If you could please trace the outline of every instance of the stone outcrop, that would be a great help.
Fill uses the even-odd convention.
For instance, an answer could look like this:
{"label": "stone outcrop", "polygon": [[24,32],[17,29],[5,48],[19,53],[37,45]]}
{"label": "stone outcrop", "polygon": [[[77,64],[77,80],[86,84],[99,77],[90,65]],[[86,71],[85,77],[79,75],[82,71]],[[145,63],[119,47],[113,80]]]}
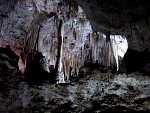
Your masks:
{"label": "stone outcrop", "polygon": [[134,50],[128,49],[126,53],[122,62],[121,67],[125,67],[123,68],[127,70],[124,70],[120,69],[121,72],[125,72],[124,71],[128,73],[134,72],[138,71],[143,73],[148,74],[150,73],[150,68],[149,66],[150,62],[149,57],[150,59],[150,52],[148,50],[142,51],[144,52],[139,52]]}
{"label": "stone outcrop", "polygon": [[81,7],[78,6],[75,1],[66,1],[60,0],[56,1],[46,0],[45,1],[39,0],[40,1],[34,0],[32,1],[27,0],[23,1],[17,1],[14,5],[13,3],[14,9],[8,12],[8,17],[4,21],[2,25],[1,31],[2,35],[1,45],[4,43],[8,43],[12,47],[20,49],[21,57],[25,63],[28,55],[31,51],[36,50],[40,52],[45,56],[48,61],[48,65],[51,66],[56,67],[57,56],[59,52],[58,51],[59,40],[58,39],[58,29],[59,19],[63,20],[63,26],[61,30],[62,40],[63,40],[61,48],[62,50],[60,60],[60,64],[59,71],[60,75],[65,76],[66,80],[68,80],[70,76],[77,76],[80,68],[86,64],[95,64],[102,65],[105,67],[110,67],[116,63],[113,53],[111,42],[106,43],[106,39],[102,33],[96,33],[94,34],[90,23]]}
{"label": "stone outcrop", "polygon": [[[57,36],[57,30],[58,20],[62,19],[65,25],[64,32],[62,29],[62,36],[66,34],[69,35],[77,40],[78,36],[81,36],[83,39],[89,35],[81,34],[82,30],[76,27],[81,27],[81,25],[87,24],[88,20],[91,25],[93,31],[101,32],[106,35],[109,31],[113,35],[122,35],[126,37],[128,41],[129,50],[134,50],[142,53],[145,49],[149,49],[150,45],[149,36],[150,36],[149,29],[149,2],[145,1],[145,2],[138,0],[133,1],[125,0],[122,1],[118,0],[113,1],[111,0],[81,0],[59,0],[55,1],[49,0],[32,0],[34,1],[26,0],[22,1],[14,0],[10,0],[6,1],[2,0],[0,6],[0,11],[1,17],[0,15],[1,24],[0,35],[2,39],[0,40],[1,46],[5,45],[6,43],[10,44],[13,48],[22,50],[23,47],[26,46],[25,48],[27,52],[34,48],[43,53],[43,54],[49,61],[49,65],[53,65],[55,67],[57,52],[57,43],[58,45]],[[96,49],[99,45],[94,43],[91,48],[95,49],[92,55],[93,62],[96,62],[96,57],[100,57]],[[73,48],[75,40],[73,38],[68,44]],[[57,15],[57,18],[49,15],[53,13]],[[79,67],[78,60],[73,64]],[[67,43],[64,47],[68,48]],[[67,26],[70,27],[67,31]],[[64,48],[64,55],[66,50]],[[78,8],[78,5],[82,7]],[[84,22],[85,18],[86,20],[85,24]],[[36,21],[40,19],[42,21]],[[85,40],[81,45],[85,43]],[[125,57],[129,57],[126,54]],[[69,74],[69,71],[65,72]],[[82,8],[83,11],[79,10]],[[83,24],[79,24],[83,22]],[[106,58],[106,60],[110,63]],[[146,66],[147,64],[143,65]],[[78,22],[78,24],[75,23]]]}
{"label": "stone outcrop", "polygon": [[129,42],[129,48],[132,47],[132,49],[139,50],[144,50],[144,48],[149,47],[150,47],[147,41],[149,40],[149,31],[148,33],[149,25],[149,5],[150,3],[148,1],[132,0],[134,1],[125,0],[119,1],[121,0],[114,0],[116,1],[108,0],[87,0],[83,1],[77,0],[80,6],[82,6],[83,9],[91,23],[93,28],[97,31],[105,32],[110,31],[112,35],[113,34],[121,34],[126,36]]}
{"label": "stone outcrop", "polygon": [[[83,0],[76,0],[83,9],[91,23],[94,30],[95,29],[96,31],[100,31],[104,33],[109,31],[112,34],[119,34],[123,35],[127,38],[129,50],[126,52],[130,52],[125,55],[126,58],[124,59],[132,59],[131,62],[131,63],[135,64],[133,67],[126,67],[128,68],[133,68],[133,71],[136,65],[135,61],[136,62],[138,62],[140,61],[136,59],[136,60],[132,57],[128,56],[129,53],[130,55],[131,50],[139,52],[141,52],[142,55],[146,48],[148,51],[150,48],[150,34],[149,30],[150,24],[149,26],[150,18],[149,20],[150,14],[149,15],[150,7],[149,9],[150,1],[132,0],[133,1],[127,0]],[[138,56],[142,59],[139,60],[144,60],[143,57]],[[141,67],[140,66],[139,62],[137,68],[138,67]],[[147,65],[145,62],[145,67]],[[148,59],[146,62],[149,62]],[[134,54],[134,53],[135,52],[131,53]]]}
{"label": "stone outcrop", "polygon": [[6,48],[0,48],[0,85],[2,86],[14,84],[19,81],[20,77],[21,79],[21,74],[19,70],[18,64],[19,58],[10,48],[8,45]]}

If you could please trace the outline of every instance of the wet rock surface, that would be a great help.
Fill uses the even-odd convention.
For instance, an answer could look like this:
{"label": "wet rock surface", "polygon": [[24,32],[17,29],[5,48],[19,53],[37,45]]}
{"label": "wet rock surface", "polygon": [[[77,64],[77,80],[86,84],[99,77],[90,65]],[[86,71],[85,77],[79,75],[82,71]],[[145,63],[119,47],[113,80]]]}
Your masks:
{"label": "wet rock surface", "polygon": [[132,111],[137,112],[141,111],[148,112],[150,111],[150,77],[146,76],[142,76],[140,73],[135,73],[127,75],[125,74],[113,75],[109,73],[101,73],[95,70],[93,73],[86,76],[86,77],[82,78],[77,82],[69,84],[50,84],[47,82],[36,85],[32,85],[25,82],[21,82],[16,84],[12,86],[6,86],[1,88],[0,95],[0,112],[7,113],[63,113],[90,113],[113,112],[127,112]]}

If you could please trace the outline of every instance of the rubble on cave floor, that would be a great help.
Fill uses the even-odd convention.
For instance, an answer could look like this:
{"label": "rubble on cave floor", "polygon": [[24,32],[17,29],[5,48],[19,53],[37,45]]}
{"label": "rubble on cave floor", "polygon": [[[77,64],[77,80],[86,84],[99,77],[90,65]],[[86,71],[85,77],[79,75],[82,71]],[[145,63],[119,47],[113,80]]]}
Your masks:
{"label": "rubble on cave floor", "polygon": [[17,63],[19,58],[14,54],[7,51],[6,52],[6,48],[1,48],[0,60],[1,64],[0,69],[1,69],[0,78],[0,89],[1,87],[0,96],[0,113],[42,113],[40,112],[47,113],[92,113],[109,112],[107,111],[115,112],[120,111],[118,112],[135,111],[133,112],[143,111],[147,112],[150,111],[150,77],[145,75],[144,77],[141,73],[124,74],[113,74],[109,72],[102,73],[102,72],[95,70],[88,72],[88,69],[85,69],[85,73],[76,81],[69,84],[51,84],[48,82],[44,82],[40,84],[30,84],[20,79],[19,70]]}
{"label": "rubble on cave floor", "polygon": [[[66,84],[62,85],[63,84],[56,84],[42,83],[39,85],[30,85],[25,82],[21,82],[13,87],[7,86],[7,90],[1,91],[0,94],[0,112],[7,113],[9,112],[14,113],[42,113],[40,112],[47,113],[97,113],[110,111],[113,112],[124,112],[135,111],[133,112],[143,111],[147,112],[150,111],[150,77],[146,76],[142,76],[141,74],[137,73],[133,73],[128,75],[122,74],[114,75],[110,73],[101,73],[95,70],[93,73],[85,76],[78,81],[71,84],[70,85]],[[5,87],[2,88],[5,89]]]}

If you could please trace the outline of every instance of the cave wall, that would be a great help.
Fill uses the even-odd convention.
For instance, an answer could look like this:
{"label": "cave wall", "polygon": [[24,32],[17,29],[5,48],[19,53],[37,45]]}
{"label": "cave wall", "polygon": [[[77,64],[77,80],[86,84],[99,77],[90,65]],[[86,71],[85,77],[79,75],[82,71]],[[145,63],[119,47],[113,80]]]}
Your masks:
{"label": "cave wall", "polygon": [[[14,6],[6,12],[7,16],[1,16],[1,21],[3,21],[1,25],[0,33],[1,37],[1,42],[0,46],[4,46],[8,44],[16,51],[18,52],[18,56],[23,50],[27,55],[37,44],[36,50],[41,51],[46,58],[48,64],[55,67],[55,63],[57,58],[57,53],[58,41],[57,37],[58,27],[58,20],[61,19],[63,20],[63,27],[61,33],[63,40],[62,51],[61,55],[62,55],[60,63],[59,71],[63,76],[65,75],[67,80],[71,74],[74,75],[79,72],[79,68],[80,68],[86,64],[90,63],[102,65],[108,67],[112,65],[117,65],[115,60],[111,41],[106,44],[106,38],[104,35],[107,30],[102,30],[102,33],[93,31],[100,31],[101,29],[96,28],[93,23],[93,21],[89,17],[91,13],[85,14],[87,10],[81,8],[74,2],[59,0],[55,1],[51,0],[37,0],[29,1],[31,0],[17,1],[13,0],[16,2],[11,1],[7,1]],[[6,10],[4,6],[7,4],[3,4],[0,8],[1,12],[5,13],[2,10]],[[58,18],[52,16],[55,12]],[[72,70],[70,73],[70,69]],[[24,67],[26,66],[21,66]]]}
{"label": "cave wall", "polygon": [[150,49],[150,44],[149,21],[149,5],[150,3],[148,1],[134,0],[131,1],[127,0],[121,0],[123,1],[118,0],[112,1],[114,0],[83,0],[85,1],[80,0],[76,0],[83,9],[85,12],[92,25],[93,29],[96,29],[94,30],[104,32],[110,31],[112,35],[113,34],[118,34],[126,36],[128,41],[129,48],[139,51],[142,51],[147,48]]}
{"label": "cave wall", "polygon": [[[26,33],[26,28],[29,23],[30,25],[31,19],[32,21],[33,11],[28,9],[32,8],[32,6],[31,1],[25,1],[19,2],[14,0],[11,0],[7,1],[7,4],[5,4],[6,1],[3,3],[1,0],[2,4],[1,2],[0,12],[4,14],[2,15],[6,15],[1,17],[2,24],[1,22],[0,36],[1,40],[0,41],[0,46],[4,46],[8,44],[11,45],[11,48],[18,52],[20,52],[19,50],[21,49],[23,45],[23,41],[25,37]],[[7,5],[6,6],[6,7],[3,6]],[[8,5],[10,4],[11,6]]]}
{"label": "cave wall", "polygon": [[109,32],[114,35],[121,35],[126,37],[128,42],[128,48],[127,52],[124,57],[123,61],[121,65],[121,70],[126,70],[122,72],[130,72],[141,71],[145,73],[149,72],[150,68],[149,67],[150,59],[149,61],[150,39],[150,34],[149,30],[150,26],[149,24],[150,20],[150,13],[149,15],[150,7],[149,9],[150,2],[148,1],[134,0],[86,0],[76,0],[78,3],[83,9],[86,14],[92,25],[92,28],[96,31],[100,31],[104,33]]}

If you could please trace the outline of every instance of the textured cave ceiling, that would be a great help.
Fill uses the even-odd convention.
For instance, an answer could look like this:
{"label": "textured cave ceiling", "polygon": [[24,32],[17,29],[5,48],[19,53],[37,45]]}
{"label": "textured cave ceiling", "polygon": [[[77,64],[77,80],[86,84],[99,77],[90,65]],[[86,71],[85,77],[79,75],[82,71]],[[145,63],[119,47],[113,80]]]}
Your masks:
{"label": "textured cave ceiling", "polygon": [[150,35],[149,31],[150,25],[149,26],[150,18],[150,12],[149,14],[150,8],[150,2],[147,0],[141,1],[143,0],[77,0],[78,4],[82,7],[91,23],[94,30],[96,31],[107,32],[111,32],[111,34],[119,34],[124,35],[126,36],[128,40],[129,48],[132,49],[139,51],[142,51],[146,49],[147,47],[149,50],[150,46]]}
{"label": "textured cave ceiling", "polygon": [[[149,14],[150,8],[150,2],[147,0],[142,1],[142,0],[101,0],[76,0],[78,3],[83,9],[87,15],[87,16],[90,20],[92,24],[94,29],[100,31],[107,32],[107,31],[117,32],[123,32],[133,24],[137,24],[141,22],[141,21],[145,21],[146,24],[149,24],[149,20],[150,12]],[[7,12],[8,13],[13,10],[14,7],[18,0],[1,0],[0,3],[0,17],[7,16]]]}
{"label": "textured cave ceiling", "polygon": [[[129,48],[136,49],[134,50],[142,51],[147,48],[150,49],[150,35],[149,31],[150,25],[149,26],[150,16],[150,12],[149,14],[150,8],[150,2],[147,0],[99,0],[76,0],[77,2],[83,9],[86,14],[88,19],[89,19],[93,29],[96,31],[99,31],[104,33],[109,32],[111,32],[111,34],[119,34],[124,35],[126,36],[128,40]],[[17,0],[1,0],[0,3],[0,18],[1,18],[5,19],[11,11],[13,11],[15,4],[19,1]],[[51,0],[47,0],[45,1],[49,1]],[[73,0],[69,0],[67,1],[71,1]],[[59,3],[60,0],[58,0]],[[24,1],[26,0],[21,0]]]}
{"label": "textured cave ceiling", "polygon": [[149,23],[149,19],[150,13],[149,15],[150,8],[150,4],[148,0],[144,1],[140,0],[77,0],[78,2],[82,7],[86,13],[88,17],[91,21],[95,29],[102,31],[117,31],[115,32],[123,31],[131,26],[131,24],[137,24],[142,21],[145,21],[148,25]]}

